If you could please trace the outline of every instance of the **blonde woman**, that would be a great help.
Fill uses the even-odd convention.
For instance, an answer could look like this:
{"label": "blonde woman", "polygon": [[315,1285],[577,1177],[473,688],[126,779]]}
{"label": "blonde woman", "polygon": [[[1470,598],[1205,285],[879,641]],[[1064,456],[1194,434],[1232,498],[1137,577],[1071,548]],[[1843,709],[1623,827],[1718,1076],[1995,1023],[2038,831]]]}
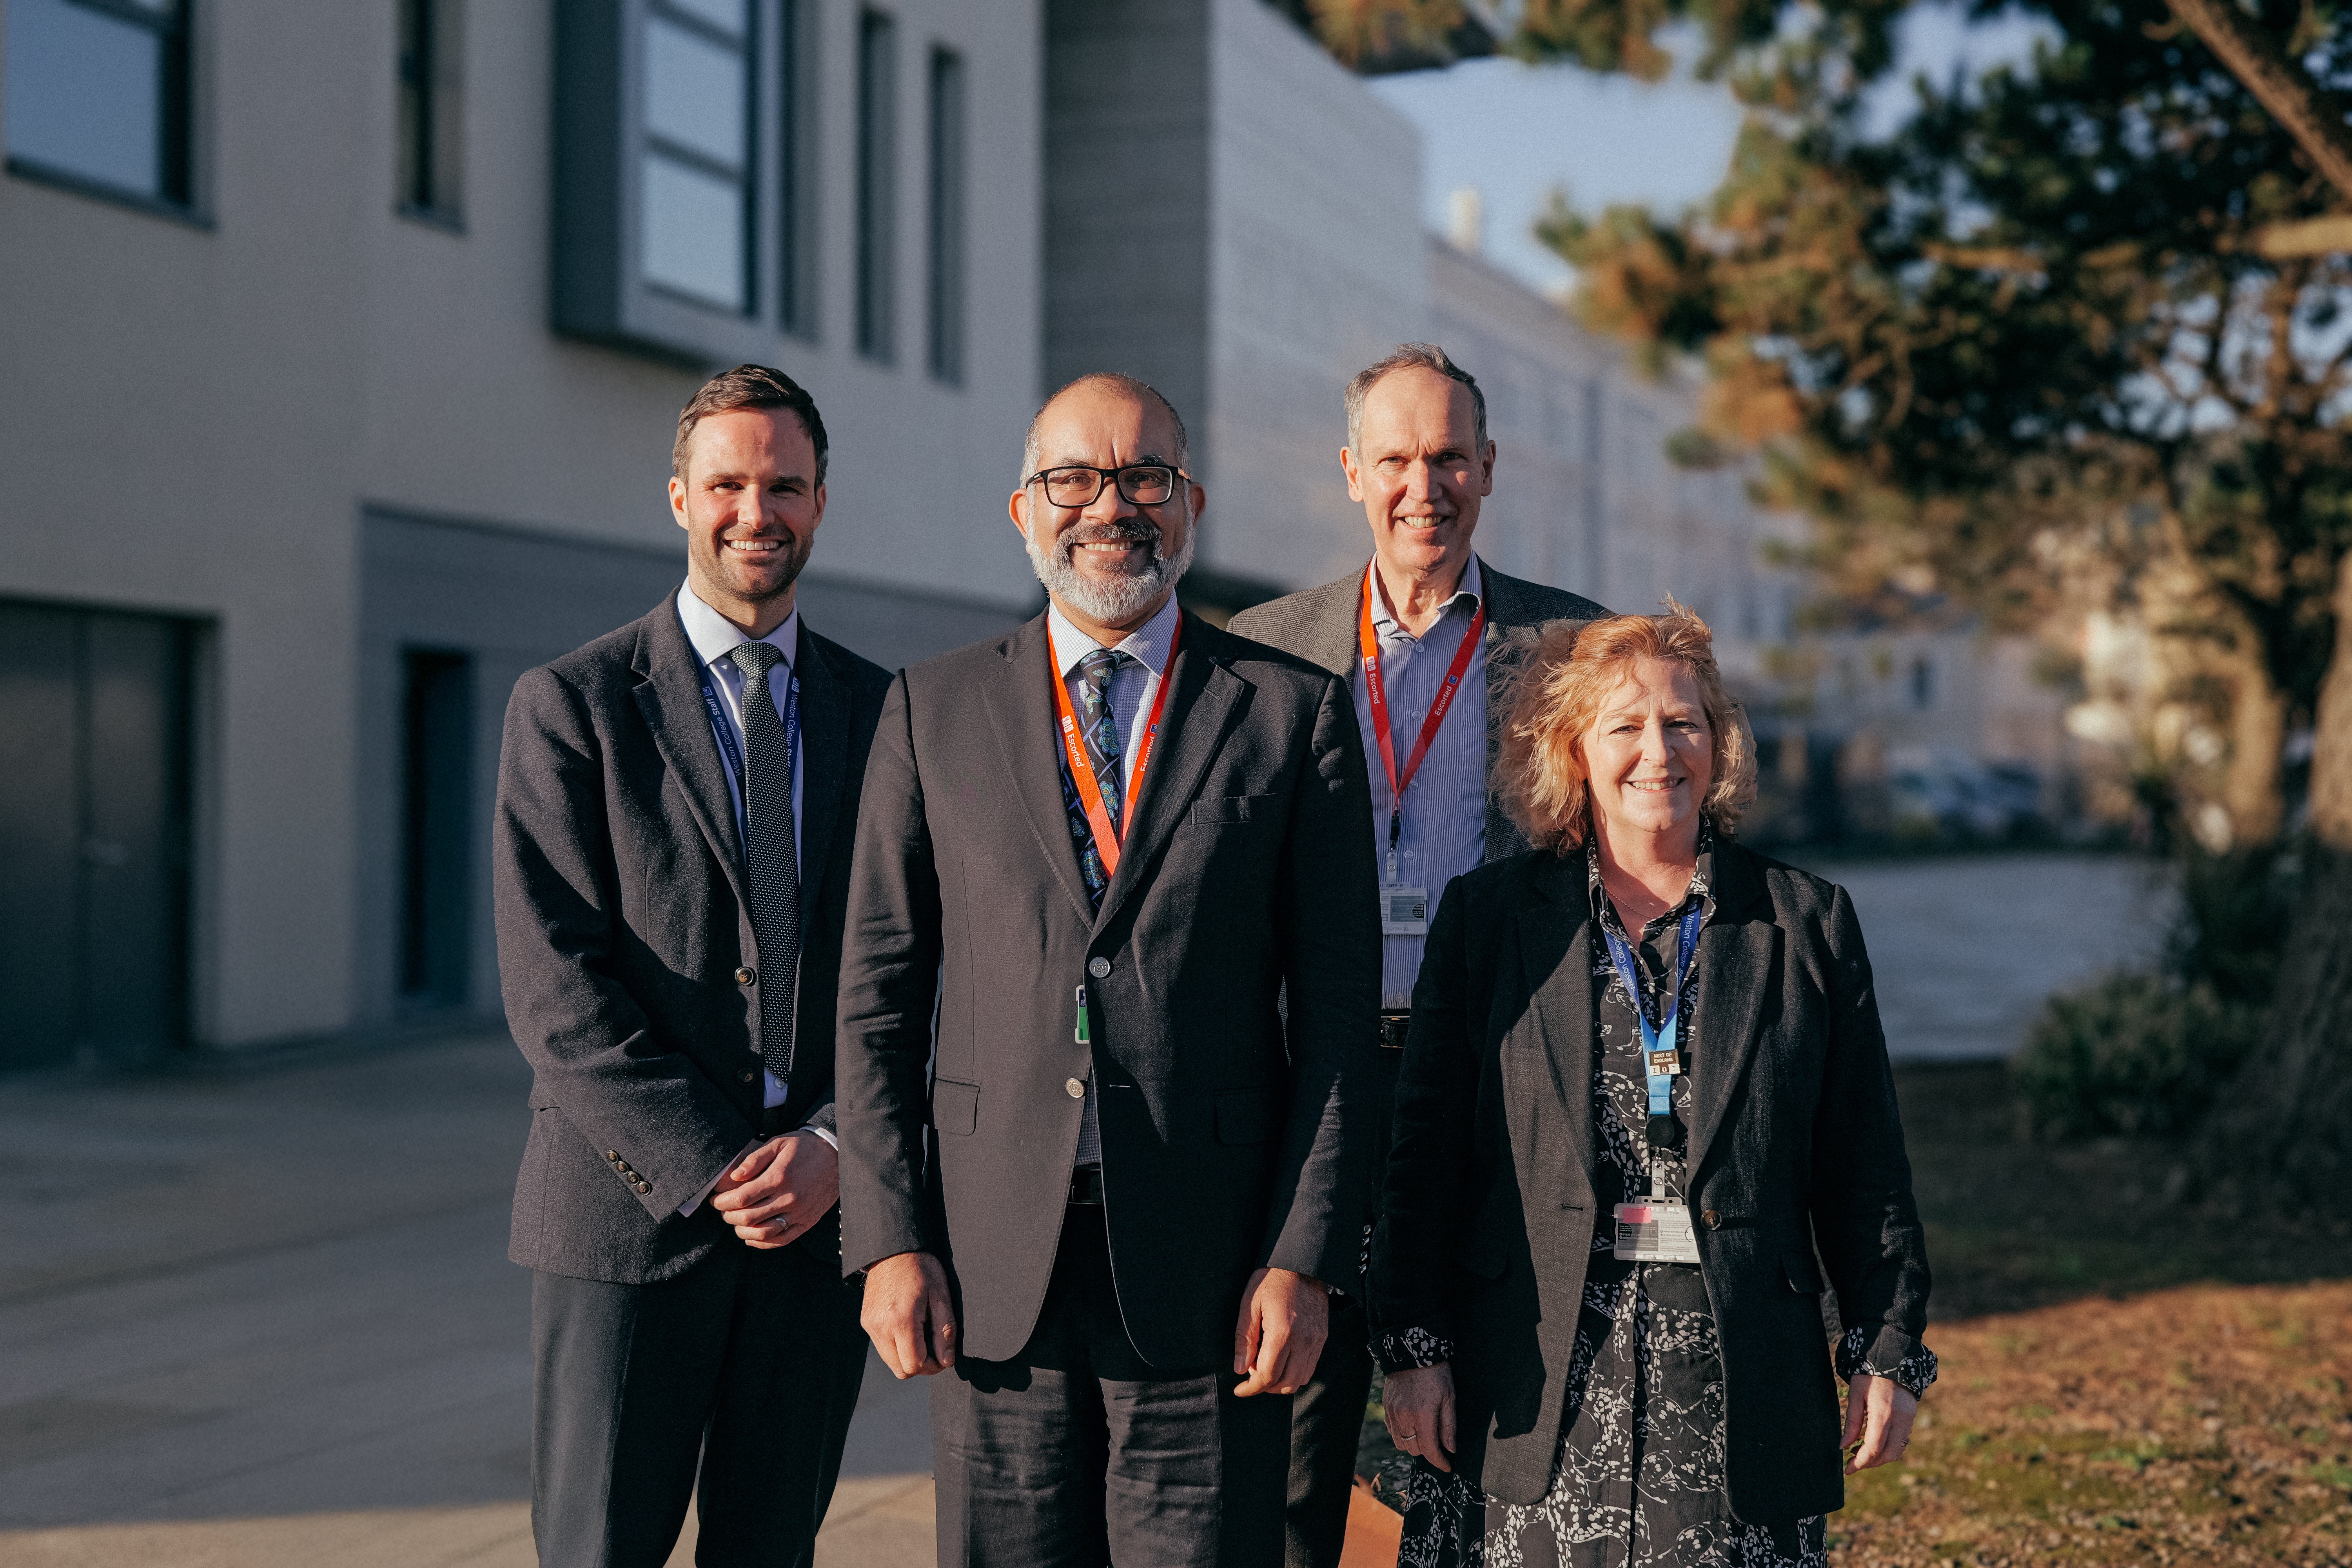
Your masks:
{"label": "blonde woman", "polygon": [[[1843,1473],[1898,1459],[1936,1359],[1921,1342],[1929,1279],[1868,963],[1852,902],[1840,888],[1741,847],[1730,837],[1755,788],[1751,741],[1720,679],[1706,624],[1671,601],[1671,614],[1547,626],[1521,679],[1498,769],[1507,807],[1537,848],[1457,878],[1443,895],[1418,982],[1369,1287],[1391,1437],[1414,1458],[1401,1562],[1409,1568],[1825,1563],[1824,1515],[1842,1505]],[[1821,1310],[1826,1274],[1843,1328],[1832,1350]],[[1842,1427],[1836,1381],[1850,1387]]]}

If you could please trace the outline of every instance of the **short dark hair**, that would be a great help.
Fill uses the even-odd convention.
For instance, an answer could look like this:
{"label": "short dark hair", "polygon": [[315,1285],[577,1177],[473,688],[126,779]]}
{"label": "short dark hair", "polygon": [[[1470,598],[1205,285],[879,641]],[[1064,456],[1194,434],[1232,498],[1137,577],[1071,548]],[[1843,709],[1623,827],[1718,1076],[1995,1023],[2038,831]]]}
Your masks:
{"label": "short dark hair", "polygon": [[782,408],[796,414],[814,447],[816,466],[815,483],[824,483],[828,462],[828,443],[824,425],[814,400],[805,389],[780,370],[745,363],[711,377],[700,387],[680,414],[673,447],[673,475],[685,479],[688,442],[693,430],[704,417],[719,413]]}
{"label": "short dark hair", "polygon": [[1044,415],[1062,395],[1084,384],[1101,384],[1117,388],[1139,403],[1155,402],[1163,409],[1174,426],[1175,448],[1170,459],[1181,468],[1188,459],[1189,438],[1183,420],[1165,395],[1149,384],[1132,376],[1118,372],[1094,372],[1080,374],[1055,391],[1032,417],[1024,440],[1021,481],[1024,486],[1041,460],[1037,437]]}
{"label": "short dark hair", "polygon": [[1345,394],[1349,446],[1351,451],[1359,447],[1363,407],[1370,388],[1390,373],[1408,368],[1427,368],[1466,386],[1473,401],[1475,438],[1481,457],[1488,442],[1486,401],[1475,377],[1450,359],[1443,348],[1428,342],[1402,343],[1385,357],[1357,374],[1348,384]]}

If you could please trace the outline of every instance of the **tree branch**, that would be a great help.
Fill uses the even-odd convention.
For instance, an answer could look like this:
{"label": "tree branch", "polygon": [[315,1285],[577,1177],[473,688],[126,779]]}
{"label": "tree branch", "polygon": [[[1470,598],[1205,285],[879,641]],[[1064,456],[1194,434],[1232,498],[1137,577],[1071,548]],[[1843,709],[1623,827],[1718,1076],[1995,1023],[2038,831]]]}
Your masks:
{"label": "tree branch", "polygon": [[2343,105],[2283,50],[2277,40],[2231,0],[2166,0],[2169,7],[2305,151],[2323,175],[2348,200],[2352,200],[2352,128],[2347,128]]}

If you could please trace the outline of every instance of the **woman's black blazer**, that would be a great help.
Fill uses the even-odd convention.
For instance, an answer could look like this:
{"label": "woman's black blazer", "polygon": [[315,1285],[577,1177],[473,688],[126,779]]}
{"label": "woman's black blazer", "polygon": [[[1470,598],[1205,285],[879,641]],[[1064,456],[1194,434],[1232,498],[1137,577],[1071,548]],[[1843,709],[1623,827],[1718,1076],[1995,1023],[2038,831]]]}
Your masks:
{"label": "woman's black blazer", "polygon": [[[1844,1326],[1879,1365],[1917,1350],[1930,1282],[1870,970],[1853,905],[1843,889],[1718,837],[1713,855],[1715,908],[1697,945],[1688,1171],[1701,1267],[1722,1345],[1729,1504],[1739,1520],[1764,1524],[1828,1512],[1843,1503],[1840,1412],[1821,1302],[1823,1264]],[[1503,1501],[1531,1504],[1546,1493],[1563,1417],[1567,1375],[1592,1238],[1612,1217],[1598,1212],[1594,1184],[1592,925],[1583,858],[1538,851],[1477,868],[1447,887],[1429,934],[1397,1095],[1395,1130],[1368,1280],[1375,1331],[1421,1327],[1452,1341],[1462,1471]]]}

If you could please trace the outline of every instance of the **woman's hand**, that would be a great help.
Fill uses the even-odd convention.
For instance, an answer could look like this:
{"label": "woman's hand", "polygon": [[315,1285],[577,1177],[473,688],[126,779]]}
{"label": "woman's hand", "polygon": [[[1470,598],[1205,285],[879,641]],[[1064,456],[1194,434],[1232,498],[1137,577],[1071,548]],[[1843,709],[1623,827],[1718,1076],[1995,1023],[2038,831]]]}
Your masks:
{"label": "woman's hand", "polygon": [[1391,1439],[1400,1450],[1429,1463],[1438,1470],[1451,1473],[1450,1457],[1455,1447],[1455,1417],[1454,1393],[1450,1366],[1443,1363],[1425,1368],[1401,1370],[1385,1374],[1382,1399],[1385,1422]]}
{"label": "woman's hand", "polygon": [[1917,1406],[1917,1398],[1891,1379],[1861,1373],[1851,1380],[1842,1448],[1853,1448],[1859,1438],[1860,1446],[1846,1461],[1846,1475],[1904,1458]]}

